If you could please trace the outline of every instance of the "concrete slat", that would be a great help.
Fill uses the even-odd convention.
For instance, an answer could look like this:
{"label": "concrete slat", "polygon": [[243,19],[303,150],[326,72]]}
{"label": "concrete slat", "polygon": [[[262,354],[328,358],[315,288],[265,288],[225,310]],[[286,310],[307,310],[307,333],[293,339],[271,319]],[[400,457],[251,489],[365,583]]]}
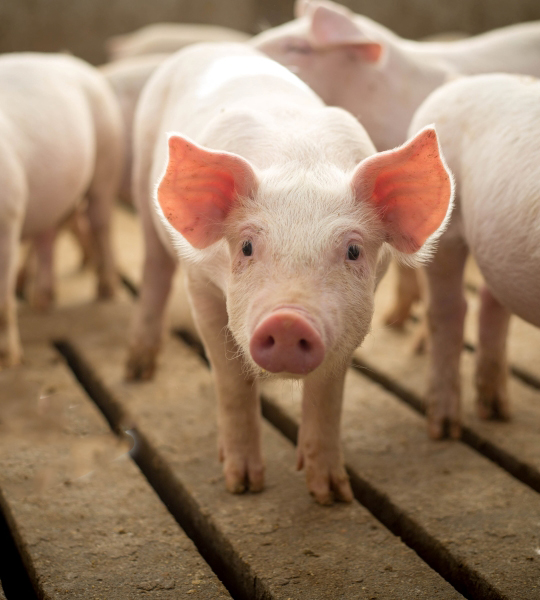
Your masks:
{"label": "concrete slat", "polygon": [[211,600],[231,597],[178,526],[126,453],[127,445],[120,445],[101,414],[78,386],[58,353],[46,345],[25,343],[25,366],[0,373],[1,434],[0,439],[0,487],[2,494],[2,508],[40,598],[55,600],[62,598],[92,600],[110,598],[131,600],[142,595],[163,599],[179,597],[189,593],[191,597]]}

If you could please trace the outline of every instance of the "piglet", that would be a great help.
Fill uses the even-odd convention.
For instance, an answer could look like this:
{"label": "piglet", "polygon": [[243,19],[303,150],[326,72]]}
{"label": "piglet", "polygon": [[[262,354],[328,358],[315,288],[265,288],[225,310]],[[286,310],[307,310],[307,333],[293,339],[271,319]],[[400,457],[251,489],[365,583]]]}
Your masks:
{"label": "piglet", "polygon": [[88,197],[88,212],[98,277],[98,297],[105,298],[112,296],[117,282],[110,237],[110,212],[119,181],[122,158],[121,116],[114,94],[97,70],[80,60],[69,56],[27,53],[3,55],[0,59],[0,215],[0,368],[18,364],[23,356],[17,325],[15,291],[20,239],[32,240],[37,262],[36,278],[32,303],[38,308],[48,308],[54,295],[52,268],[53,245],[57,228],[73,212],[84,197]]}
{"label": "piglet", "polygon": [[427,127],[399,149],[378,154],[358,120],[339,108],[329,108],[298,78],[254,49],[238,44],[202,44],[180,51],[162,66],[143,91],[135,121],[134,194],[143,218],[146,248],[143,282],[127,374],[134,379],[151,375],[162,329],[162,313],[178,253],[184,263],[194,317],[212,367],[218,401],[219,443],[227,490],[236,493],[263,489],[264,473],[260,436],[260,404],[257,379],[277,376],[304,380],[303,412],[299,435],[298,467],[305,467],[308,487],[319,503],[353,499],[338,439],[344,377],[352,353],[369,330],[373,309],[373,293],[391,252],[410,260],[418,259],[429,247],[448,215],[453,185],[439,152],[435,129]]}
{"label": "piglet", "polygon": [[431,343],[431,366],[428,392],[429,408],[429,434],[434,438],[459,436],[461,428],[459,362],[463,340],[463,329],[466,306],[463,290],[463,271],[466,257],[471,252],[485,280],[480,316],[476,376],[478,414],[482,418],[508,419],[509,415],[507,380],[506,341],[510,316],[514,313],[535,326],[540,327],[540,183],[538,162],[540,155],[540,81],[531,77],[501,74],[491,74],[463,78],[440,88],[421,105],[412,122],[411,132],[417,131],[427,124],[435,121],[445,156],[456,178],[456,205],[449,227],[442,237],[433,261],[426,267],[429,291],[428,317]]}

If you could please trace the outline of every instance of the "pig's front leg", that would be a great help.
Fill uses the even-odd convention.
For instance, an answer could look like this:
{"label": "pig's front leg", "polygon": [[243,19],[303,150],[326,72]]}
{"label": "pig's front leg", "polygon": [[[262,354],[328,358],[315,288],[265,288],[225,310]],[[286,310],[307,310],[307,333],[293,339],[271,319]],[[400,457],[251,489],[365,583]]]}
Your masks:
{"label": "pig's front leg", "polygon": [[258,492],[264,488],[264,467],[261,448],[261,412],[257,380],[245,375],[244,359],[228,328],[228,315],[222,293],[212,285],[206,282],[193,281],[188,279],[188,287],[195,320],[211,364],[218,402],[219,456],[224,465],[224,474],[227,489],[233,493],[241,493],[245,491]]}
{"label": "pig's front leg", "polygon": [[431,438],[438,439],[447,436],[458,439],[461,433],[460,376],[459,366],[463,342],[463,333],[466,310],[466,302],[463,291],[463,273],[468,250],[464,242],[458,238],[446,239],[442,237],[440,246],[434,259],[426,268],[429,293],[428,322],[430,341],[430,369],[428,387],[428,432]]}
{"label": "pig's front leg", "polygon": [[507,384],[508,368],[506,354],[506,343],[511,313],[491,294],[488,288],[484,287],[481,292],[481,305],[479,325],[479,338],[476,369],[477,406],[479,416],[483,419],[493,419],[508,420],[510,416],[509,402]]}
{"label": "pig's front leg", "polygon": [[9,221],[4,222],[0,221],[0,369],[16,365],[22,361],[22,351],[17,323],[15,289],[19,251],[20,223]]}
{"label": "pig's front leg", "polygon": [[56,228],[52,228],[35,236],[33,240],[33,248],[35,255],[35,270],[31,287],[31,291],[29,299],[30,305],[36,310],[41,311],[45,311],[50,309],[54,301],[55,296],[54,275],[54,245],[57,232]]}
{"label": "pig's front leg", "polygon": [[307,485],[311,493],[320,504],[329,505],[335,500],[351,502],[353,498],[348,476],[345,470],[340,441],[340,424],[343,392],[346,369],[342,369],[339,374],[315,371],[304,379],[304,391],[302,405],[302,416],[299,434],[297,454],[298,458],[297,465],[298,469],[305,468]]}

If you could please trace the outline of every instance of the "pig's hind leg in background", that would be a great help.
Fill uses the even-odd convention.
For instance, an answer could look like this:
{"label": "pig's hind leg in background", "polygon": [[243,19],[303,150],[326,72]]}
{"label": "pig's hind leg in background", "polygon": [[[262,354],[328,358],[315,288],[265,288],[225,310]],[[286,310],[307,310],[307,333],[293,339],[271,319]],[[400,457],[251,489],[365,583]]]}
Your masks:
{"label": "pig's hind leg in background", "polygon": [[111,230],[113,207],[119,187],[123,162],[123,141],[119,108],[113,95],[94,92],[89,89],[95,134],[96,146],[96,157],[92,179],[87,194],[88,202],[87,211],[98,283],[97,288],[97,298],[102,299],[112,298],[118,282],[118,275],[115,266]]}
{"label": "pig's hind leg in background", "polygon": [[24,214],[27,198],[27,188],[24,170],[17,160],[4,140],[0,140],[0,160],[3,166],[3,174],[0,191],[0,369],[16,365],[22,361],[22,351],[17,324],[16,303],[15,291],[19,256],[19,242],[24,218]]}

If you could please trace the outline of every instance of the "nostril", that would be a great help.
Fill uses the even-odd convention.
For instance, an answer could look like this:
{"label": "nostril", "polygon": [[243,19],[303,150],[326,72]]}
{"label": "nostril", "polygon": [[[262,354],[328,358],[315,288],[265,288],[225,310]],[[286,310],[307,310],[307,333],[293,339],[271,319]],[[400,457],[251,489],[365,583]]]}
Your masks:
{"label": "nostril", "polygon": [[299,344],[301,350],[305,352],[309,352],[311,348],[311,344],[306,340],[304,339],[300,339]]}
{"label": "nostril", "polygon": [[273,336],[268,336],[262,345],[262,348],[267,349],[269,349],[273,347],[275,343],[275,340]]}

